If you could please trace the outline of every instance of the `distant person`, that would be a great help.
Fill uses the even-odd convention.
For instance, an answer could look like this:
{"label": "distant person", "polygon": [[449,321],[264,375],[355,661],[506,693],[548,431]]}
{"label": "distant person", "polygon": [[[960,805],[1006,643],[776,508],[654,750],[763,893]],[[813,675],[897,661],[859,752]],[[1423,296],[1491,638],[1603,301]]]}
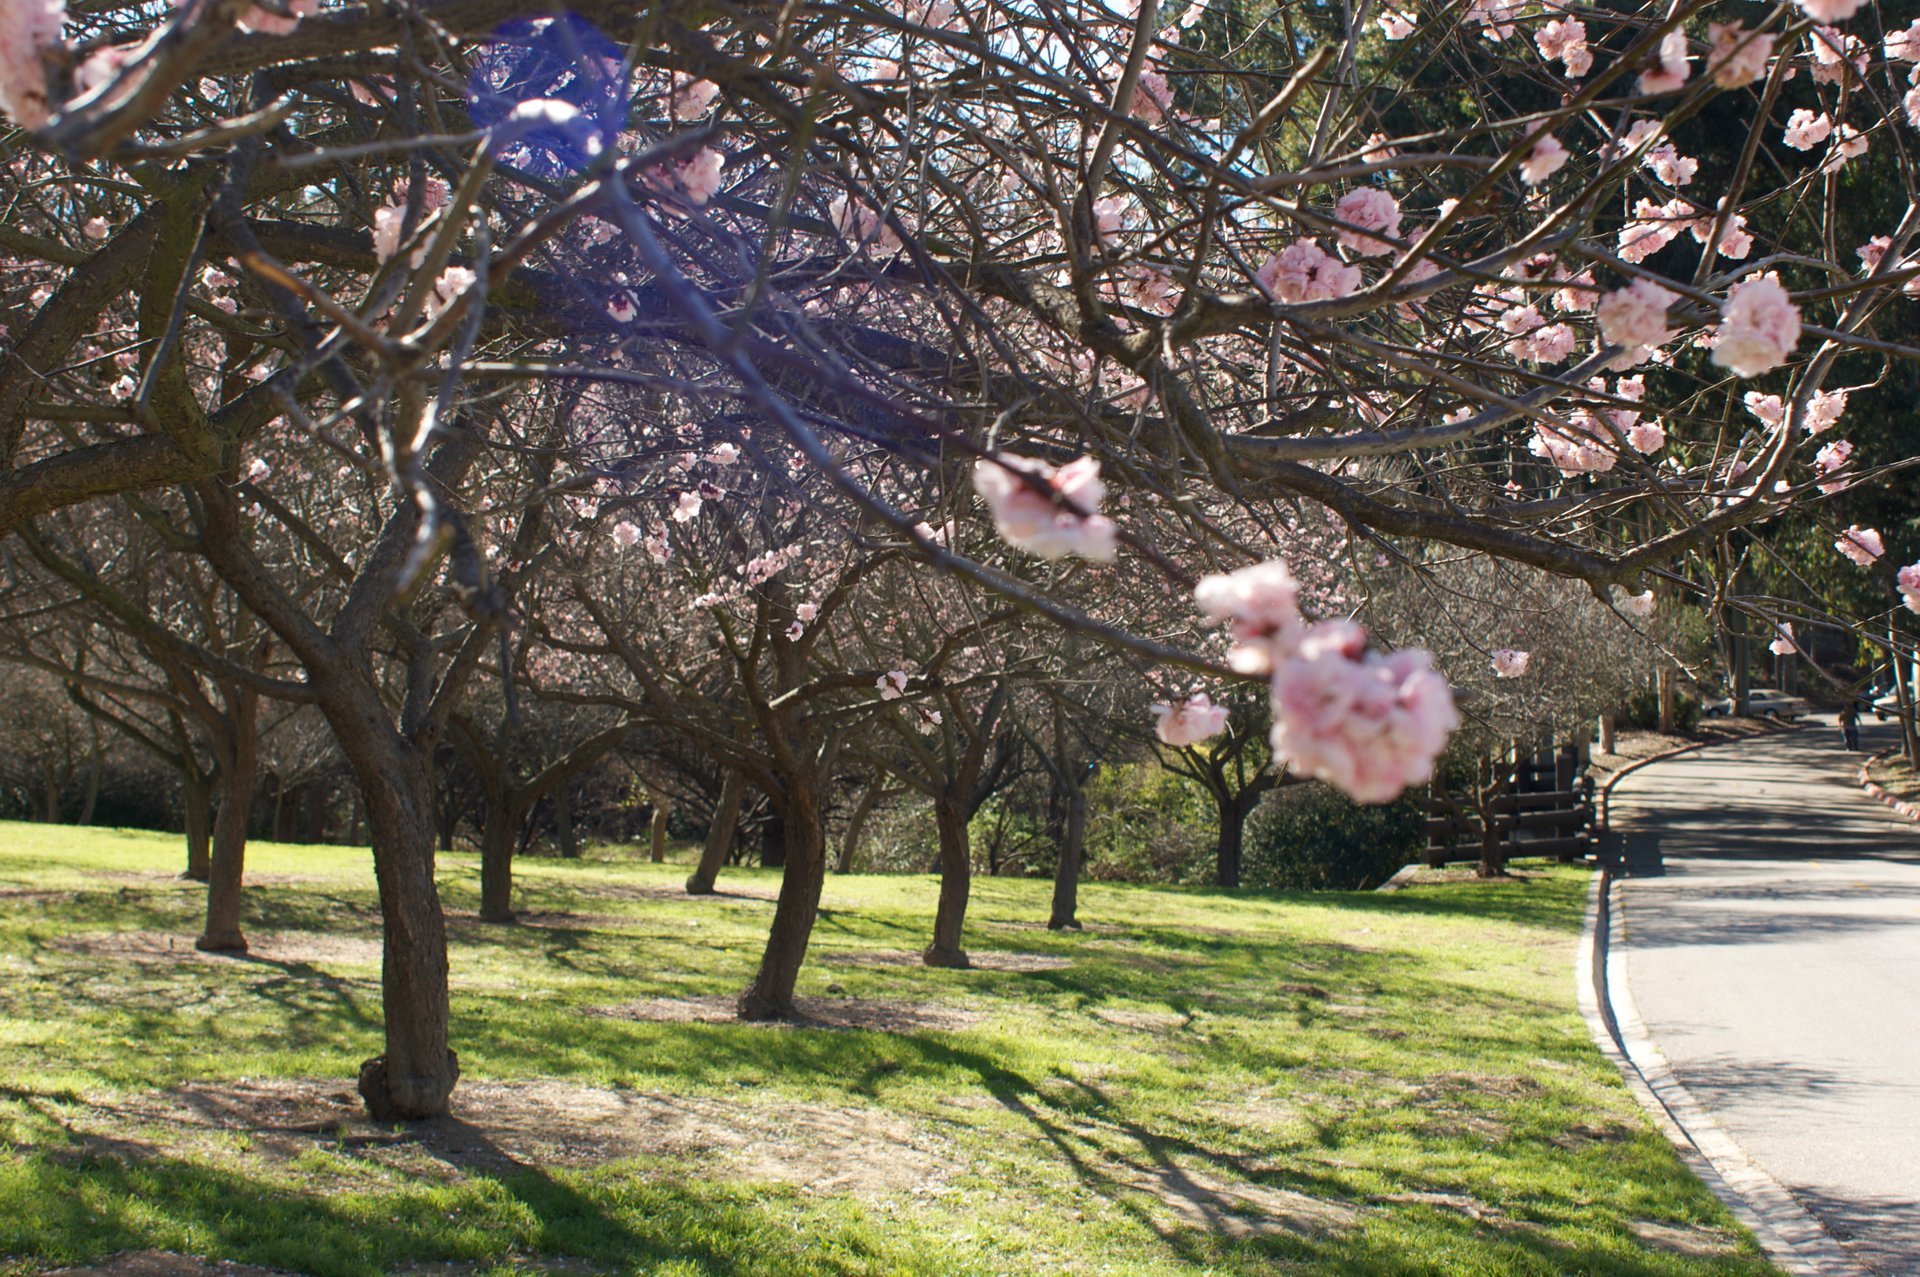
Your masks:
{"label": "distant person", "polygon": [[1850,752],[1859,750],[1859,714],[1855,705],[1850,701],[1842,707],[1839,713],[1838,720],[1843,736],[1844,748]]}

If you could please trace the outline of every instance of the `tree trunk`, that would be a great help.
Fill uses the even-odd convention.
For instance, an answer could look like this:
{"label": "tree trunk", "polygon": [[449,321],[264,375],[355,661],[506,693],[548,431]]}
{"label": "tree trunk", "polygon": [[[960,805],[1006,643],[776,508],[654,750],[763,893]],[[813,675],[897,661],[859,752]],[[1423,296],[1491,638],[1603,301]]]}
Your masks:
{"label": "tree trunk", "polygon": [[1676,729],[1677,717],[1677,673],[1671,666],[1662,666],[1656,673],[1656,684],[1658,711],[1658,731],[1671,735]]}
{"label": "tree trunk", "polygon": [[778,804],[775,804],[761,830],[761,846],[760,859],[762,868],[783,868],[786,861],[786,841],[785,820]]}
{"label": "tree trunk", "polygon": [[78,824],[84,826],[93,825],[102,780],[104,753],[101,731],[98,721],[90,718],[91,744],[87,779],[84,787]]}
{"label": "tree trunk", "polygon": [[1615,716],[1609,713],[1599,715],[1597,727],[1598,751],[1604,754],[1611,755],[1615,752],[1616,736]]}
{"label": "tree trunk", "polygon": [[790,775],[776,810],[782,817],[785,857],[781,889],[765,952],[754,980],[738,999],[738,1015],[745,1020],[793,1019],[796,1015],[793,994],[817,915],[825,871],[824,827],[816,777]]}
{"label": "tree trunk", "polygon": [[230,713],[231,726],[228,755],[221,759],[220,798],[214,822],[211,862],[204,932],[194,943],[197,950],[218,952],[246,952],[247,944],[240,928],[246,844],[254,790],[258,776],[255,697],[244,693]]}
{"label": "tree trunk", "polygon": [[486,806],[483,820],[481,846],[481,920],[486,922],[511,923],[516,918],[512,909],[513,866],[517,827],[523,814],[514,806],[489,801]]}
{"label": "tree trunk", "polygon": [[[1483,756],[1480,763],[1479,810],[1482,824],[1481,853],[1477,876],[1484,879],[1505,878],[1505,855],[1498,826],[1499,818],[1494,809],[1495,801],[1514,786],[1497,781],[1495,767],[1490,757]],[[1603,716],[1601,721],[1610,731],[1611,716]],[[1513,765],[1519,766],[1518,754]]]}
{"label": "tree trunk", "polygon": [[573,817],[570,788],[566,782],[561,782],[553,791],[552,802],[560,854],[564,858],[579,858],[580,848],[577,840]]}
{"label": "tree trunk", "polygon": [[1059,845],[1050,916],[1048,926],[1052,930],[1080,930],[1082,925],[1077,921],[1077,890],[1083,852],[1086,821],[1086,802],[1083,785],[1077,779],[1068,786],[1063,835]]}
{"label": "tree trunk", "polygon": [[851,873],[864,828],[883,791],[884,781],[880,776],[876,776],[867,784],[843,834],[835,870],[839,874]]}
{"label": "tree trunk", "polygon": [[740,771],[728,771],[724,777],[720,794],[699,863],[686,882],[686,892],[696,895],[712,893],[717,876],[731,849],[745,795],[746,779]]}
{"label": "tree trunk", "polygon": [[370,1113],[377,1121],[414,1120],[445,1115],[459,1074],[458,1058],[449,1046],[450,1003],[445,923],[434,877],[436,829],[434,787],[427,762],[397,740],[371,758],[365,749],[349,750],[366,803],[383,919],[383,1006],[386,1052],[363,1063],[358,1086]]}
{"label": "tree trunk", "polygon": [[212,784],[209,778],[194,765],[182,770],[187,867],[183,876],[190,880],[204,882],[209,880],[211,859],[210,845],[212,818]]}
{"label": "tree trunk", "polygon": [[52,824],[59,823],[62,792],[64,788],[64,778],[50,754],[42,763],[43,800],[42,811],[42,822]]}
{"label": "tree trunk", "polygon": [[1218,826],[1216,845],[1216,885],[1223,888],[1235,889],[1240,886],[1242,873],[1244,829],[1248,808],[1237,796],[1231,797],[1216,795]]}
{"label": "tree trunk", "polygon": [[924,964],[935,967],[966,968],[971,964],[961,945],[964,920],[970,892],[971,871],[968,820],[959,803],[948,797],[943,797],[934,802],[939,841],[940,886],[933,939],[922,955]]}
{"label": "tree trunk", "polygon": [[656,864],[665,863],[668,838],[668,822],[671,812],[671,800],[663,793],[655,792],[651,794],[652,812],[650,822],[650,862]]}

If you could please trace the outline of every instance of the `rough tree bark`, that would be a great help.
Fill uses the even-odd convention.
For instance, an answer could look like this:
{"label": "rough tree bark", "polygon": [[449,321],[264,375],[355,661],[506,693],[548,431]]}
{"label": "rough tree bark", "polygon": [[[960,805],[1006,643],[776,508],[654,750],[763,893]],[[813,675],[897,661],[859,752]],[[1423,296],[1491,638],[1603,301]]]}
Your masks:
{"label": "rough tree bark", "polygon": [[723,778],[722,786],[700,860],[684,886],[689,895],[711,894],[719,872],[731,849],[745,795],[746,777],[738,770],[728,770]]}
{"label": "rough tree bark", "polygon": [[665,863],[668,838],[668,822],[671,814],[672,800],[662,791],[650,791],[650,796],[652,811],[649,824],[650,842],[650,862],[656,864]]}
{"label": "rough tree bark", "polygon": [[842,837],[835,869],[835,873],[846,874],[851,872],[866,823],[883,793],[885,779],[877,773],[864,788],[860,799],[850,816]]}
{"label": "rough tree bark", "polygon": [[206,883],[211,873],[211,837],[213,802],[213,781],[196,766],[187,765],[180,772],[184,795],[184,816],[187,863],[183,878]]}
{"label": "rough tree bark", "polygon": [[214,822],[205,926],[195,945],[200,951],[245,953],[248,947],[240,926],[246,844],[257,774],[257,694],[233,686],[223,688],[228,721],[221,726],[219,749],[220,796]]}
{"label": "rough tree bark", "polygon": [[366,799],[383,920],[383,1006],[386,1051],[362,1064],[358,1087],[371,1115],[378,1121],[422,1119],[444,1115],[459,1074],[458,1059],[449,1044],[450,1005],[445,924],[434,877],[436,826],[434,793],[430,770],[418,751],[377,739],[384,734],[363,730],[346,750]]}
{"label": "rough tree bark", "polygon": [[793,994],[817,915],[825,873],[825,835],[818,779],[806,773],[786,775],[786,785],[775,801],[784,826],[785,861],[781,889],[763,958],[753,981],[738,999],[739,1018],[751,1021],[796,1018]]}
{"label": "rough tree bark", "polygon": [[964,922],[970,891],[971,868],[968,817],[961,803],[950,795],[942,795],[934,804],[939,843],[940,888],[932,943],[923,951],[922,958],[927,966],[964,969],[970,966],[970,960],[961,945]]}
{"label": "rough tree bark", "polygon": [[1086,801],[1083,782],[1076,776],[1068,785],[1064,831],[1059,846],[1048,928],[1052,930],[1082,930],[1077,917],[1077,889],[1084,848],[1086,820]]}

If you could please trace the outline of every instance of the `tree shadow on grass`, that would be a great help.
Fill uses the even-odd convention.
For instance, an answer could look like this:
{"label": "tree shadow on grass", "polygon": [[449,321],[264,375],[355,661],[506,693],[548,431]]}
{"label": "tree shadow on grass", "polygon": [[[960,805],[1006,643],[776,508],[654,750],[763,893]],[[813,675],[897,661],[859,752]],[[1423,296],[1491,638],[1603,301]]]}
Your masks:
{"label": "tree shadow on grass", "polygon": [[498,1168],[454,1182],[410,1185],[376,1196],[347,1185],[332,1190],[216,1168],[203,1163],[105,1148],[69,1161],[38,1153],[0,1167],[0,1254],[45,1267],[87,1263],[121,1251],[153,1248],[182,1251],[321,1277],[374,1277],[415,1263],[499,1261],[527,1255],[581,1259],[610,1270],[647,1272],[663,1265],[716,1277],[938,1271],[890,1244],[860,1222],[822,1213],[799,1229],[789,1213],[761,1210],[761,1198],[791,1190],[747,1189],[601,1172],[557,1172],[519,1163],[499,1149],[485,1150],[485,1133],[451,1119],[458,1138]]}

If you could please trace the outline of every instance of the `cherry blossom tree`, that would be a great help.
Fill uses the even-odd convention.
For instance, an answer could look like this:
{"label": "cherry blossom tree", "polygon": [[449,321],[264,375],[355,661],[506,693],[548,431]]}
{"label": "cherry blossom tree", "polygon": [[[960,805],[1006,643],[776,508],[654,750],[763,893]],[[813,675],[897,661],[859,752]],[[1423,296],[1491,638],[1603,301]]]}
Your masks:
{"label": "cherry blossom tree", "polygon": [[[377,1114],[412,1117],[444,1112],[458,1069],[446,1037],[446,954],[432,874],[433,761],[451,716],[515,622],[514,599],[604,521],[642,554],[702,518],[735,520],[744,543],[700,542],[732,570],[794,548],[747,518],[777,488],[839,536],[947,575],[1152,669],[1265,686],[1286,767],[1377,802],[1429,776],[1458,712],[1430,653],[1386,649],[1347,612],[1284,584],[1312,579],[1322,547],[1288,540],[1295,514],[1338,527],[1345,553],[1410,557],[1440,545],[1525,565],[1624,599],[1651,591],[1762,613],[1721,571],[1730,537],[1821,522],[1833,500],[1914,460],[1839,448],[1843,396],[1917,353],[1896,322],[1915,274],[1914,40],[1851,0],[1722,13],[1702,1],[1601,12],[1493,5],[1389,10],[1077,0],[872,7],[822,0],[685,7],[583,0],[561,16],[492,0],[381,5],[189,0],[179,7],[0,0],[0,108],[12,119],[0,280],[0,535],[79,505],[169,492],[164,522],[283,644],[354,772],[371,824],[387,928],[386,1048],[362,1081]],[[717,604],[754,620],[724,641],[752,739],[701,725],[695,681],[631,697],[768,782],[795,843],[756,1014],[784,1014],[811,922],[821,802],[852,672],[811,666],[799,594],[774,573]],[[581,576],[573,582],[607,667],[643,684],[658,668]],[[1183,625],[1131,609],[1127,585],[1199,596]],[[1238,637],[1232,660],[1194,630],[1204,612]],[[1154,692],[1185,736],[1206,707]],[[1871,188],[1878,225],[1854,226],[1852,196]],[[999,548],[944,528],[991,525]],[[1056,764],[1085,765],[1055,730]],[[1124,588],[1075,592],[1100,573]]]}

